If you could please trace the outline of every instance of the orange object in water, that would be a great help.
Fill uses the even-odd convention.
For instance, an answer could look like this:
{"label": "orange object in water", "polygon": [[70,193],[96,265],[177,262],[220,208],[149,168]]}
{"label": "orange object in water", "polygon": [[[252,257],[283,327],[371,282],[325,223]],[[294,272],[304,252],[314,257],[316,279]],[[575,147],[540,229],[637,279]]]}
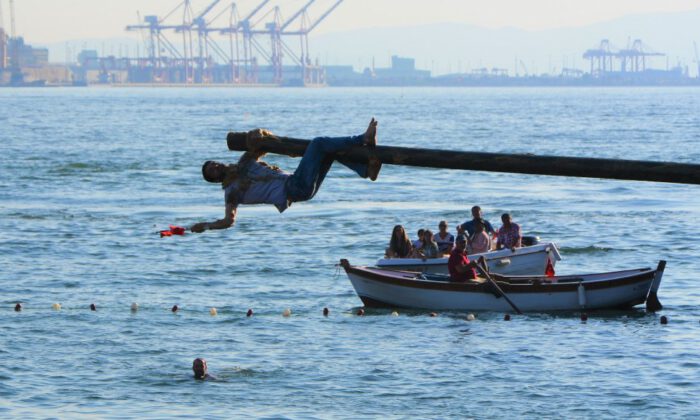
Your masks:
{"label": "orange object in water", "polygon": [[548,259],[547,262],[547,266],[545,272],[546,277],[554,277],[555,275],[555,271],[552,263],[550,259]]}
{"label": "orange object in water", "polygon": [[163,237],[169,237],[175,235],[185,235],[186,231],[186,228],[181,226],[169,225],[169,230],[164,230],[160,231],[160,236]]}
{"label": "orange object in water", "polygon": [[170,225],[170,230],[171,234],[178,235],[184,235],[186,231],[186,229],[185,227]]}

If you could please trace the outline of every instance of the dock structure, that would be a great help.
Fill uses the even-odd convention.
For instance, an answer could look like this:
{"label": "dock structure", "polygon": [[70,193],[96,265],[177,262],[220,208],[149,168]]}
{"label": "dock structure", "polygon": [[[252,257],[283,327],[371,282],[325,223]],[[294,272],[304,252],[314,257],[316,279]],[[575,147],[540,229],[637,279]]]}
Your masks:
{"label": "dock structure", "polygon": [[584,52],[583,58],[590,61],[590,73],[594,76],[601,77],[608,73],[614,72],[615,61],[619,61],[619,71],[622,73],[635,73],[644,72],[647,68],[648,60],[652,57],[661,57],[666,55],[655,51],[652,48],[645,44],[640,39],[636,39],[624,48],[619,49],[612,45],[608,39],[603,39],[597,47]]}
{"label": "dock structure", "polygon": [[[367,162],[371,152],[384,164],[401,165],[429,168],[436,168],[524,174],[595,178],[689,184],[700,185],[700,165],[684,163],[572,157],[560,156],[540,156],[528,154],[513,154],[426,149],[391,146],[378,146],[371,148],[359,146],[341,155],[344,160],[361,163]],[[261,140],[260,150],[267,152],[296,157],[303,155],[310,140],[273,136]],[[227,147],[233,151],[247,151],[246,133],[232,132],[227,135]]]}
{"label": "dock structure", "polygon": [[[270,5],[270,0],[263,0],[242,16],[235,2],[227,4],[219,0],[210,1],[199,13],[194,13],[192,0],[183,0],[172,10],[163,16],[147,15],[139,24],[126,26],[126,31],[141,31],[147,52],[144,71],[149,77],[148,83],[158,82],[190,84],[224,83],[237,84],[280,84],[292,82],[301,85],[321,85],[325,83],[324,70],[310,59],[308,35],[340,5],[343,0],[334,0],[322,7],[320,13],[314,20],[309,16],[310,9],[324,2],[320,0],[310,0],[284,20],[280,7]],[[299,48],[293,47],[285,40],[291,37],[298,38]],[[226,39],[221,44],[211,36],[216,33]],[[286,74],[292,71],[284,63],[286,57],[297,74]],[[225,63],[219,66],[215,60]]]}

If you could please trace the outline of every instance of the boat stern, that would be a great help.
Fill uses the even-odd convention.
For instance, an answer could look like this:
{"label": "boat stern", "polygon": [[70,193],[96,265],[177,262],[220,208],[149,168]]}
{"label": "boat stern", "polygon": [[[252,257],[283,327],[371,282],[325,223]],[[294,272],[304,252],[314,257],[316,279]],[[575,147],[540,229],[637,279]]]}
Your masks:
{"label": "boat stern", "polygon": [[666,262],[665,260],[661,260],[658,264],[657,268],[646,299],[646,311],[654,312],[663,309],[663,306],[658,299],[657,292],[660,285],[664,270],[665,270]]}

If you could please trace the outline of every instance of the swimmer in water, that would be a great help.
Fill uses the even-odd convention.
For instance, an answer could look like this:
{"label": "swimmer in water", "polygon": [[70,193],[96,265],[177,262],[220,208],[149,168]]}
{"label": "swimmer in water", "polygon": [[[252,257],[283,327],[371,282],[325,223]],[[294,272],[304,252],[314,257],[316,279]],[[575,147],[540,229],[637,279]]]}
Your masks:
{"label": "swimmer in water", "polygon": [[216,380],[217,378],[212,375],[208,373],[207,363],[205,359],[200,358],[196,358],[193,362],[192,368],[194,373],[194,378],[198,380]]}

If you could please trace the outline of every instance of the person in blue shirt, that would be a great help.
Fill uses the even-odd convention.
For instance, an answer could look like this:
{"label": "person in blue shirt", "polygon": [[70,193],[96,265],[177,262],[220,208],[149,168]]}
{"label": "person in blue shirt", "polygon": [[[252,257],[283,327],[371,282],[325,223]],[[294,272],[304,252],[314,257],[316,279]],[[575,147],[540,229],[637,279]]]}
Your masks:
{"label": "person in blue shirt", "polygon": [[483,222],[485,230],[489,235],[493,235],[497,232],[495,230],[489,222],[483,218],[481,208],[478,206],[473,206],[471,210],[472,215],[473,219],[465,222],[458,226],[458,233],[462,234],[466,233],[469,238],[474,234],[475,230],[475,224],[477,220]]}

